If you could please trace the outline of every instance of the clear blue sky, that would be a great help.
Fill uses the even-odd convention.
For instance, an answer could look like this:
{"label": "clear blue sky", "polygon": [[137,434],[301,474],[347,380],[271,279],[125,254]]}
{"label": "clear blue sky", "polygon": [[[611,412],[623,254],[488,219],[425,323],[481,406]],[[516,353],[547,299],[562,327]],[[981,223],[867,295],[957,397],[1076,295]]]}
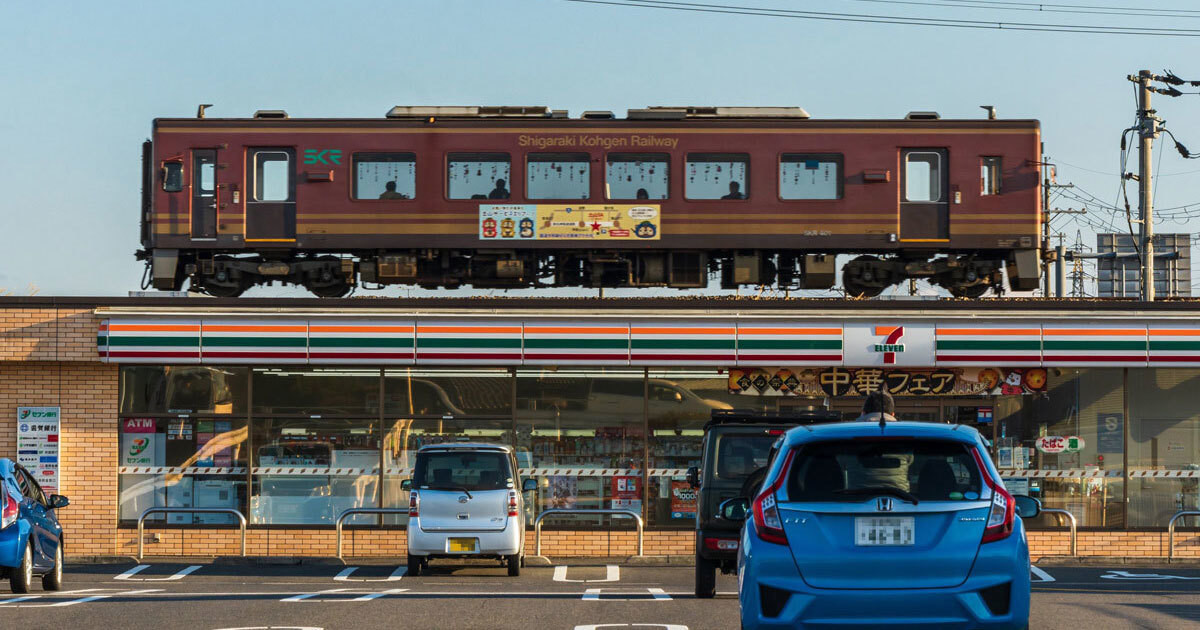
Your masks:
{"label": "clear blue sky", "polygon": [[[247,116],[257,109],[285,108],[293,117],[379,117],[396,104],[531,104],[580,111],[664,105],[799,105],[820,118],[901,117],[910,110],[937,110],[945,117],[981,117],[980,104],[996,105],[1001,117],[1041,119],[1047,154],[1059,161],[1059,182],[1072,182],[1110,204],[1116,199],[1119,134],[1134,118],[1132,90],[1124,75],[1146,67],[1200,79],[1200,38],[1112,36],[858,24],[591,5],[549,0],[402,2],[163,2],[5,2],[0,14],[0,287],[22,294],[31,283],[43,294],[121,295],[138,287],[142,269],[131,255],[138,248],[139,152],[154,117],[193,116],[198,103],[214,103],[213,116]],[[1193,17],[1152,18],[1003,11],[847,0],[729,0],[723,3],[808,10],[988,20],[1167,27],[1200,30],[1200,11]],[[1158,110],[1185,145],[1200,151],[1200,97],[1156,98]],[[1156,205],[1165,208],[1200,201],[1200,171],[1160,179]],[[1200,9],[1189,1],[1061,0],[1073,4]],[[1165,175],[1200,170],[1200,160],[1184,161],[1167,146],[1158,169]],[[1163,223],[1158,231],[1192,231],[1198,223]],[[1063,198],[1054,205],[1079,208],[1081,203]]]}

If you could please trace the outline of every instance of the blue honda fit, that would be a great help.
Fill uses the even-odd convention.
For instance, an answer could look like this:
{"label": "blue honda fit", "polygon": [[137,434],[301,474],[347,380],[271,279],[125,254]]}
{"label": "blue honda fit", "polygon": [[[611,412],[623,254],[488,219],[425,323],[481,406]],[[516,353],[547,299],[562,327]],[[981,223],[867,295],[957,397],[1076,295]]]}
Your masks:
{"label": "blue honda fit", "polygon": [[1030,605],[1030,563],[1025,531],[1017,516],[1034,517],[1041,508],[1036,500],[1008,493],[988,455],[986,443],[977,431],[966,426],[903,422],[852,422],[794,428],[784,435],[757,497],[730,499],[720,506],[724,518],[745,518],[738,569],[742,627],[746,630],[765,628],[1026,628]]}
{"label": "blue honda fit", "polygon": [[34,575],[41,575],[43,588],[52,591],[60,590],[63,583],[63,530],[55,515],[55,510],[69,504],[67,497],[55,494],[46,496],[29,471],[9,459],[0,457],[0,575],[8,576],[13,593],[27,593],[31,587]]}

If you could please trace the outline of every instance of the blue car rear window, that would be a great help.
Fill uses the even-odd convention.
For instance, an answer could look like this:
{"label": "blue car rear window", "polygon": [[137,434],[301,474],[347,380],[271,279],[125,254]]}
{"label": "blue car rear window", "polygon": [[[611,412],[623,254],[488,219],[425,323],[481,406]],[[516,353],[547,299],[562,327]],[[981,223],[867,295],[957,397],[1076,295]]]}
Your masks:
{"label": "blue car rear window", "polygon": [[980,499],[981,477],[973,456],[964,444],[957,442],[922,439],[902,440],[889,439],[885,440],[856,439],[809,443],[802,446],[796,455],[787,480],[787,500],[800,502],[863,501],[870,488],[888,488],[911,494],[923,501],[955,501]]}

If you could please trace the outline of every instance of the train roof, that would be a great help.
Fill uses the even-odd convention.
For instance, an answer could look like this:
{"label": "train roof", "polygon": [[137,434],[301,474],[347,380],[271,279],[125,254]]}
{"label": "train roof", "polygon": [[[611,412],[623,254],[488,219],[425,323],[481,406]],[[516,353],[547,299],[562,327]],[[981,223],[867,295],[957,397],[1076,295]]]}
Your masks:
{"label": "train roof", "polygon": [[970,119],[943,119],[934,111],[913,111],[898,119],[814,119],[802,107],[788,106],[749,107],[745,106],[656,106],[627,110],[624,119],[607,110],[587,110],[573,119],[567,110],[558,110],[542,106],[395,106],[381,118],[291,118],[285,110],[259,110],[249,117],[208,117],[202,105],[195,118],[156,118],[155,127],[199,127],[232,123],[249,123],[257,127],[295,127],[324,126],[333,123],[346,126],[401,126],[446,123],[469,126],[496,127],[536,125],[551,127],[619,127],[631,124],[665,126],[686,125],[808,125],[826,127],[862,126],[869,127],[894,126],[899,128],[958,127],[998,127],[1037,128],[1040,123],[1034,119],[994,119],[994,108],[986,106],[988,118]]}

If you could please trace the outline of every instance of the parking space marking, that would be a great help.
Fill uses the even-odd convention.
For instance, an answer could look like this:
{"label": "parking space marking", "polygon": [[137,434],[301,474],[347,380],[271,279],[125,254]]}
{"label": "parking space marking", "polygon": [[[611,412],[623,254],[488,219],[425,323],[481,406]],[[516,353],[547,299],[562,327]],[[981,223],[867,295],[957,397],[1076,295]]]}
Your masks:
{"label": "parking space marking", "polygon": [[616,623],[614,624],[604,624],[578,625],[574,627],[574,630],[600,630],[606,628],[660,628],[664,630],[689,630],[688,626],[679,624],[630,624]]}
{"label": "parking space marking", "polygon": [[583,583],[592,583],[615,582],[620,580],[620,570],[618,565],[606,565],[606,579],[568,579],[567,576],[568,567],[564,565],[560,565],[554,567],[553,577],[553,581],[560,582]]}
{"label": "parking space marking", "polygon": [[582,601],[602,601],[602,594],[604,597],[603,601],[668,601],[673,598],[661,588],[652,587],[645,589],[653,599],[649,599],[639,593],[635,595],[630,593],[614,593],[606,595],[602,592],[606,589],[600,588],[590,588],[586,590],[582,597]]}
{"label": "parking space marking", "polygon": [[361,592],[361,589],[341,588],[337,589],[327,589],[317,592],[303,593],[279,600],[283,602],[354,602],[369,601],[389,595],[404,593],[409,589],[388,589],[384,591],[367,593],[358,597],[348,598],[315,598],[327,595],[352,594],[356,592]]}
{"label": "parking space marking", "polygon": [[33,595],[31,596],[21,596],[6,600],[0,601],[0,606],[8,605],[16,603],[40,598],[40,595]]}
{"label": "parking space marking", "polygon": [[350,575],[360,568],[356,566],[351,566],[346,568],[333,578],[336,581],[378,582],[389,582],[398,581],[407,573],[407,567],[403,566],[396,568],[387,578],[351,578]]}
{"label": "parking space marking", "polygon": [[1200,580],[1200,577],[1190,577],[1173,575],[1153,574],[1155,573],[1139,574],[1121,570],[1109,570],[1108,573],[1100,576],[1102,579],[1121,580]]}
{"label": "parking space marking", "polygon": [[[121,597],[161,592],[164,589],[144,589],[142,590],[137,590],[94,595],[52,603],[26,604],[21,604],[12,607],[20,608],[45,607],[64,607],[82,604],[117,597]],[[7,604],[16,600],[10,600]]]}
{"label": "parking space marking", "polygon": [[1037,577],[1038,579],[1030,581],[1033,583],[1041,583],[1052,582],[1057,581],[1045,571],[1035,566],[1030,565],[1030,570],[1032,575]]}
{"label": "parking space marking", "polygon": [[180,580],[199,569],[202,568],[202,565],[191,565],[179,571],[172,575],[164,577],[132,577],[153,565],[143,564],[136,566],[113,578],[114,580],[137,581],[175,581]]}

